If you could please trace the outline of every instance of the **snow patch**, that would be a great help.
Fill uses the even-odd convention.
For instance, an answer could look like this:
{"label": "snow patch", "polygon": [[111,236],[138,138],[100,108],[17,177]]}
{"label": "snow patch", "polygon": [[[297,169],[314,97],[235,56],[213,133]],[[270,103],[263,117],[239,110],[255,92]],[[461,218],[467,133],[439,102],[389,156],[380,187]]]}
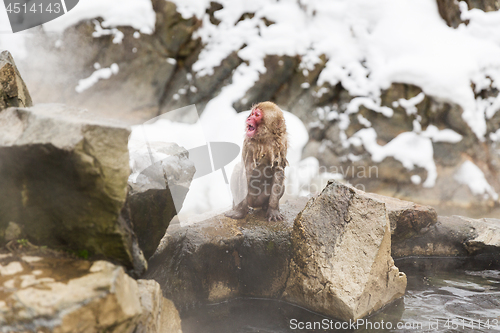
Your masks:
{"label": "snow patch", "polygon": [[395,107],[399,106],[403,107],[406,111],[407,115],[417,114],[417,110],[416,105],[417,105],[423,101],[426,95],[422,92],[416,96],[408,100],[404,99],[400,99],[396,102],[394,102]]}
{"label": "snow patch", "polygon": [[416,185],[419,185],[421,182],[421,177],[418,175],[412,175],[411,178],[410,177],[412,183]]}
{"label": "snow patch", "polygon": [[105,79],[109,79],[112,75],[116,75],[119,71],[119,66],[115,63],[108,68],[102,68],[95,71],[87,78],[79,80],[79,82],[75,90],[76,92],[80,93],[90,88],[100,80]]}
{"label": "snow patch", "polygon": [[493,141],[500,141],[500,130],[499,128],[496,132],[492,133],[490,133],[490,139]]}
{"label": "snow patch", "polygon": [[487,181],[483,173],[480,168],[476,166],[473,162],[469,161],[465,161],[460,167],[455,174],[454,178],[458,183],[463,184],[468,186],[471,191],[473,195],[481,195],[485,198],[491,197],[495,202],[499,197],[493,188]]}
{"label": "snow patch", "polygon": [[401,162],[406,169],[411,170],[416,166],[424,168],[427,172],[427,179],[424,181],[423,186],[429,188],[434,186],[437,176],[436,166],[433,157],[433,148],[431,140],[414,132],[405,132],[400,134],[384,146],[379,145],[376,141],[377,135],[373,128],[367,128],[357,132],[352,136],[361,139],[364,147],[371,155],[373,161],[377,163],[381,162],[386,158],[390,156]]}
{"label": "snow patch", "polygon": [[101,17],[103,18],[102,26],[106,28],[122,26],[130,26],[145,34],[152,34],[154,30],[156,19],[156,15],[154,11],[150,0],[86,0],[80,2],[71,10],[65,14],[43,25],[45,31],[61,33],[67,28],[81,21]]}
{"label": "snow patch", "polygon": [[347,113],[355,113],[359,111],[359,106],[363,106],[371,110],[382,114],[387,117],[392,117],[394,113],[393,109],[385,106],[381,106],[380,103],[381,103],[380,99],[373,100],[373,99],[365,97],[359,97],[352,99],[347,108]]}
{"label": "snow patch", "polygon": [[[268,54],[279,55],[302,56],[301,68],[310,71],[321,61],[322,54],[329,60],[318,78],[318,85],[328,84],[333,86],[339,83],[353,95],[363,99],[353,99],[349,107],[349,112],[356,112],[361,104],[389,117],[393,114],[391,108],[381,107],[379,101],[382,90],[386,89],[394,82],[412,84],[421,87],[423,92],[410,100],[397,102],[411,114],[415,114],[415,106],[423,99],[425,94],[460,105],[464,111],[463,117],[477,136],[482,140],[486,133],[485,114],[478,109],[471,83],[479,87],[495,86],[500,79],[500,14],[496,12],[485,13],[481,11],[463,9],[463,16],[472,22],[457,29],[449,28],[440,16],[435,0],[378,0],[326,1],[322,0],[292,1],[257,0],[245,2],[220,0],[224,8],[213,13],[221,22],[218,26],[211,23],[205,10],[209,5],[209,0],[174,0],[184,17],[196,16],[203,21],[202,27],[196,32],[206,46],[193,67],[198,76],[209,75],[230,53],[235,52],[256,71],[255,75],[265,72],[265,67],[256,65]],[[244,13],[256,13],[253,17],[240,20]],[[275,23],[269,26],[264,25],[263,17]],[[320,89],[315,95],[323,94],[328,89]]]}
{"label": "snow patch", "polygon": [[429,138],[434,142],[441,142],[456,143],[460,142],[463,138],[463,136],[450,129],[446,129],[440,130],[435,126],[433,125],[429,125],[426,130],[421,133],[422,136]]}

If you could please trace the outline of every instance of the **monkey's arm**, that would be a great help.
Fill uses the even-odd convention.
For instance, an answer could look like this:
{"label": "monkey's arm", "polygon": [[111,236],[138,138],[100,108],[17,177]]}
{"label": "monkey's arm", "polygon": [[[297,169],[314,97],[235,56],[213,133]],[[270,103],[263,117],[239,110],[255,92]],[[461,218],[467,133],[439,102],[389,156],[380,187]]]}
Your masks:
{"label": "monkey's arm", "polygon": [[283,216],[279,210],[279,199],[283,196],[285,189],[284,181],[285,177],[284,172],[284,168],[280,166],[277,166],[273,175],[272,184],[272,188],[269,200],[269,205],[267,211],[267,215],[268,221],[272,221],[283,220]]}

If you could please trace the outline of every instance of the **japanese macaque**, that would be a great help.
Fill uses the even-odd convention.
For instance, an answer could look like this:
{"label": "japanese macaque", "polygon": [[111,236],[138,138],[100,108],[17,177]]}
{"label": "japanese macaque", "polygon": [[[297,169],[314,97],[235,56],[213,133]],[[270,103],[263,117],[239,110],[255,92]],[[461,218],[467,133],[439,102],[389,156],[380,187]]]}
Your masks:
{"label": "japanese macaque", "polygon": [[246,216],[250,207],[256,208],[260,207],[265,210],[268,221],[282,220],[283,216],[279,209],[279,200],[283,196],[285,188],[284,181],[285,177],[284,170],[288,163],[286,158],[288,143],[285,120],[281,109],[275,104],[271,102],[262,102],[253,107],[249,116],[246,121],[246,132],[242,152],[242,161],[236,165],[231,178],[231,190],[233,197],[233,209],[224,215],[234,219],[241,219]]}

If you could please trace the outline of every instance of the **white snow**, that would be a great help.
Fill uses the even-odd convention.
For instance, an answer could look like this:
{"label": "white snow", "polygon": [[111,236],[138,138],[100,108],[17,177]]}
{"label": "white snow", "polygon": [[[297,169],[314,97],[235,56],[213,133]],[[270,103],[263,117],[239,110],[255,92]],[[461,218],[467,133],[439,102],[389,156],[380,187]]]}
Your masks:
{"label": "white snow", "polygon": [[81,1],[71,10],[67,13],[43,25],[45,31],[59,33],[63,31],[67,28],[83,20],[92,19],[99,17],[103,18],[102,26],[106,28],[121,26],[130,26],[145,34],[151,34],[154,30],[156,20],[156,16],[150,0],[87,0]]}
{"label": "white snow", "polygon": [[423,184],[424,187],[434,187],[437,176],[436,166],[433,157],[433,148],[431,140],[414,132],[405,132],[400,134],[384,146],[380,146],[376,141],[377,135],[373,128],[367,128],[356,132],[353,136],[361,139],[364,147],[371,155],[373,161],[377,163],[381,162],[386,158],[390,156],[402,163],[405,168],[412,170],[415,166],[424,168],[427,172],[427,177]]}
{"label": "white snow", "polygon": [[[489,84],[488,78],[493,78],[493,87],[500,78],[500,27],[500,13],[485,13],[478,10],[464,11],[463,16],[471,21],[470,25],[455,29],[448,27],[438,13],[436,2],[432,0],[365,0],[337,1],[317,0],[299,1],[291,0],[219,1],[224,7],[213,15],[222,22],[217,26],[211,24],[204,10],[208,6],[209,0],[174,0],[185,17],[196,16],[204,22],[197,34],[207,44],[193,68],[200,76],[210,74],[217,65],[232,52],[236,51],[240,57],[248,62],[255,75],[265,72],[261,61],[267,54],[288,55],[302,55],[304,69],[313,69],[323,53],[329,60],[319,78],[319,84],[328,83],[334,85],[339,82],[353,95],[365,98],[351,102],[349,110],[354,113],[361,104],[390,116],[392,110],[381,108],[379,103],[380,91],[389,87],[393,81],[417,85],[423,89],[422,94],[407,102],[398,101],[410,113],[415,113],[415,107],[425,94],[459,104],[464,110],[463,117],[481,140],[486,135],[485,114],[478,109],[471,83],[481,88]],[[244,13],[255,13],[255,17],[236,23]],[[262,22],[264,17],[276,23],[268,27]],[[490,113],[498,110],[500,105],[496,105]]]}
{"label": "white snow", "polygon": [[[387,117],[393,117],[393,108],[381,105],[381,92],[395,82],[417,85],[424,91],[410,100],[399,99],[392,107],[402,106],[409,115],[415,115],[417,106],[427,96],[458,104],[464,111],[462,116],[479,139],[500,140],[500,132],[487,133],[486,124],[500,109],[500,97],[476,98],[474,94],[490,87],[500,89],[500,12],[484,12],[476,9],[468,10],[464,2],[460,2],[463,18],[471,22],[456,29],[448,27],[439,15],[435,0],[267,0],[242,1],[218,0],[224,7],[213,15],[222,22],[217,26],[211,23],[206,12],[211,0],[172,0],[185,19],[195,15],[203,22],[193,38],[200,37],[205,45],[193,69],[197,76],[209,75],[232,51],[245,61],[235,69],[230,84],[208,103],[200,121],[204,129],[211,129],[204,134],[204,142],[226,140],[226,136],[242,140],[243,114],[236,114],[232,104],[243,98],[248,89],[256,83],[260,75],[266,72],[263,59],[268,55],[301,56],[300,70],[307,76],[320,63],[322,54],[328,60],[318,79],[319,90],[311,93],[318,97],[330,91],[332,85],[341,83],[354,97],[343,114],[326,107],[316,109],[321,120],[338,120],[343,146],[363,144],[375,162],[391,156],[411,170],[416,166],[426,168],[428,175],[422,186],[432,187],[437,176],[433,155],[432,142],[458,143],[463,137],[450,129],[439,129],[431,125],[423,132],[418,117],[414,122],[414,131],[402,133],[385,146],[376,144],[377,135],[367,119],[358,116],[358,120],[365,128],[349,139],[345,132],[350,123],[349,114],[356,114],[362,105]],[[117,27],[124,25],[131,26],[142,33],[150,34],[154,31],[155,15],[150,0],[82,0],[71,12],[43,25],[48,33],[58,33],[82,20],[103,17],[103,22],[96,28],[95,35],[113,34],[113,42],[120,43],[123,37]],[[299,120],[288,115],[287,122],[292,142],[289,159],[297,164],[300,159],[300,150],[307,141],[307,133]],[[17,59],[28,56],[25,46],[28,33],[0,33],[0,50],[9,49]],[[109,78],[117,67],[99,68],[89,77],[79,81],[77,91],[84,91],[100,80]],[[197,191],[213,201],[225,195],[201,183],[196,183],[188,196]],[[11,31],[6,14],[0,7],[0,32]],[[207,184],[213,181],[210,177],[221,177],[220,173],[214,173],[206,177]],[[253,17],[238,21],[244,13],[256,13]],[[187,90],[179,90],[173,99],[179,99]],[[165,58],[168,63],[175,65],[175,58]],[[183,134],[192,132],[178,124],[166,127],[181,126],[184,130]],[[266,27],[263,18],[275,22]],[[412,175],[412,182],[419,183],[417,176]],[[196,202],[190,198],[186,207],[194,209],[189,202]],[[302,88],[307,89],[311,86],[304,81]],[[206,205],[220,206],[215,202]],[[138,31],[133,37],[141,37]],[[192,85],[189,91],[196,93]]]}
{"label": "white snow", "polygon": [[491,197],[494,201],[498,200],[499,196],[487,181],[485,178],[484,174],[479,167],[476,166],[473,162],[469,161],[465,161],[457,171],[453,178],[459,183],[463,184],[468,186],[471,191],[474,195],[482,195],[486,198]]}
{"label": "white snow", "polygon": [[[53,20],[43,24],[43,29],[48,33],[55,33],[60,34],[67,28],[78,23],[83,20],[94,19],[99,17],[103,18],[102,27],[107,28],[114,28],[120,26],[131,26],[136,29],[145,34],[152,34],[154,30],[156,19],[156,15],[152,7],[151,0],[82,0],[71,10],[65,14]],[[35,28],[29,29],[25,31],[13,34],[7,14],[3,6],[0,6],[0,51],[9,50],[13,55],[15,59],[24,59],[29,56],[26,44],[27,42],[26,37],[33,35]],[[116,32],[113,42],[120,43],[122,38],[122,32]]]}
{"label": "white snow", "polygon": [[[475,85],[476,91],[491,86],[498,89],[500,74],[500,12],[484,12],[476,9],[468,10],[465,3],[461,2],[462,18],[471,22],[456,29],[448,27],[438,13],[435,0],[310,0],[304,1],[288,0],[220,1],[224,8],[213,14],[222,22],[216,26],[211,23],[206,11],[210,4],[210,0],[173,0],[184,17],[197,16],[204,23],[196,33],[206,45],[193,67],[199,76],[210,74],[231,52],[238,52],[239,57],[246,61],[237,71],[253,79],[265,71],[263,60],[267,54],[302,56],[301,69],[310,71],[324,54],[328,61],[317,82],[334,85],[339,82],[353,95],[364,99],[354,99],[349,108],[354,113],[361,104],[387,116],[391,115],[392,109],[379,106],[380,91],[387,88],[394,82],[414,84],[422,88],[424,94],[459,104],[464,109],[463,118],[482,141],[486,134],[486,119],[490,119],[500,108],[500,99],[476,100],[471,84]],[[47,32],[60,32],[84,19],[103,18],[102,28],[112,29],[122,25],[132,26],[143,33],[153,33],[155,16],[150,0],[87,0],[81,2],[68,13],[43,25]],[[24,34],[0,34],[0,49],[10,48],[15,56],[26,57]],[[6,11],[0,10],[0,29],[10,31]],[[416,101],[411,100],[409,105],[403,101],[398,102],[412,114]],[[254,17],[239,21],[244,13],[255,13]],[[269,27],[264,24],[263,17],[273,22]],[[113,41],[117,43],[121,40],[119,32]]]}
{"label": "white snow", "polygon": [[429,138],[434,142],[440,142],[457,143],[461,141],[463,137],[463,136],[450,129],[446,129],[440,130],[435,126],[433,125],[429,125],[425,131],[420,134],[423,136]]}
{"label": "white snow", "polygon": [[398,105],[402,107],[406,110],[407,115],[417,114],[417,110],[416,105],[417,105],[423,101],[426,95],[422,92],[416,96],[408,100],[404,99],[400,99],[396,102],[394,103],[394,107],[397,107]]}
{"label": "white snow", "polygon": [[76,92],[80,93],[90,88],[100,80],[105,79],[109,79],[112,75],[116,75],[119,71],[119,66],[115,63],[108,68],[100,68],[95,71],[87,78],[79,80],[79,82],[75,90]]}
{"label": "white snow", "polygon": [[500,129],[499,129],[494,133],[490,133],[490,139],[493,141],[500,141]]}
{"label": "white snow", "polygon": [[371,122],[360,114],[357,115],[358,122],[362,125],[366,127],[370,127],[372,126]]}
{"label": "white snow", "polygon": [[421,182],[421,177],[418,175],[412,175],[411,178],[410,177],[412,183],[416,185],[419,185]]}
{"label": "white snow", "polygon": [[95,26],[95,30],[92,34],[93,38],[97,38],[108,35],[113,35],[113,40],[111,41],[115,44],[121,44],[122,40],[123,40],[124,36],[123,32],[122,32],[116,28],[108,29],[103,29],[99,21],[95,20],[93,20],[93,22]]}
{"label": "white snow", "polygon": [[365,97],[357,97],[353,98],[347,107],[347,113],[355,113],[359,111],[359,106],[364,106],[369,109],[382,114],[387,117],[392,117],[394,113],[393,109],[385,106],[381,106],[380,103],[381,103],[380,98],[373,99]]}
{"label": "white snow", "polygon": [[5,7],[0,3],[0,52],[7,50],[13,55],[14,59],[24,59],[28,56],[28,52],[26,48],[26,44],[25,40],[26,32],[20,32],[13,35],[12,31]]}

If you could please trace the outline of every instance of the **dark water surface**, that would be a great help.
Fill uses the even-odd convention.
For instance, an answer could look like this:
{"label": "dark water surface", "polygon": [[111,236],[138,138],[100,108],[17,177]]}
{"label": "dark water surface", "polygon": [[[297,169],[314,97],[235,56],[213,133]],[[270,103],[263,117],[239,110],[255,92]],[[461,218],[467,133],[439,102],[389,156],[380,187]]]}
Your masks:
{"label": "dark water surface", "polygon": [[500,267],[498,258],[493,257],[452,259],[448,258],[408,258],[396,261],[396,265],[408,276],[408,286],[405,296],[363,321],[355,323],[340,322],[281,301],[261,299],[238,299],[212,305],[206,305],[181,313],[183,333],[257,333],[312,332],[500,332]]}

